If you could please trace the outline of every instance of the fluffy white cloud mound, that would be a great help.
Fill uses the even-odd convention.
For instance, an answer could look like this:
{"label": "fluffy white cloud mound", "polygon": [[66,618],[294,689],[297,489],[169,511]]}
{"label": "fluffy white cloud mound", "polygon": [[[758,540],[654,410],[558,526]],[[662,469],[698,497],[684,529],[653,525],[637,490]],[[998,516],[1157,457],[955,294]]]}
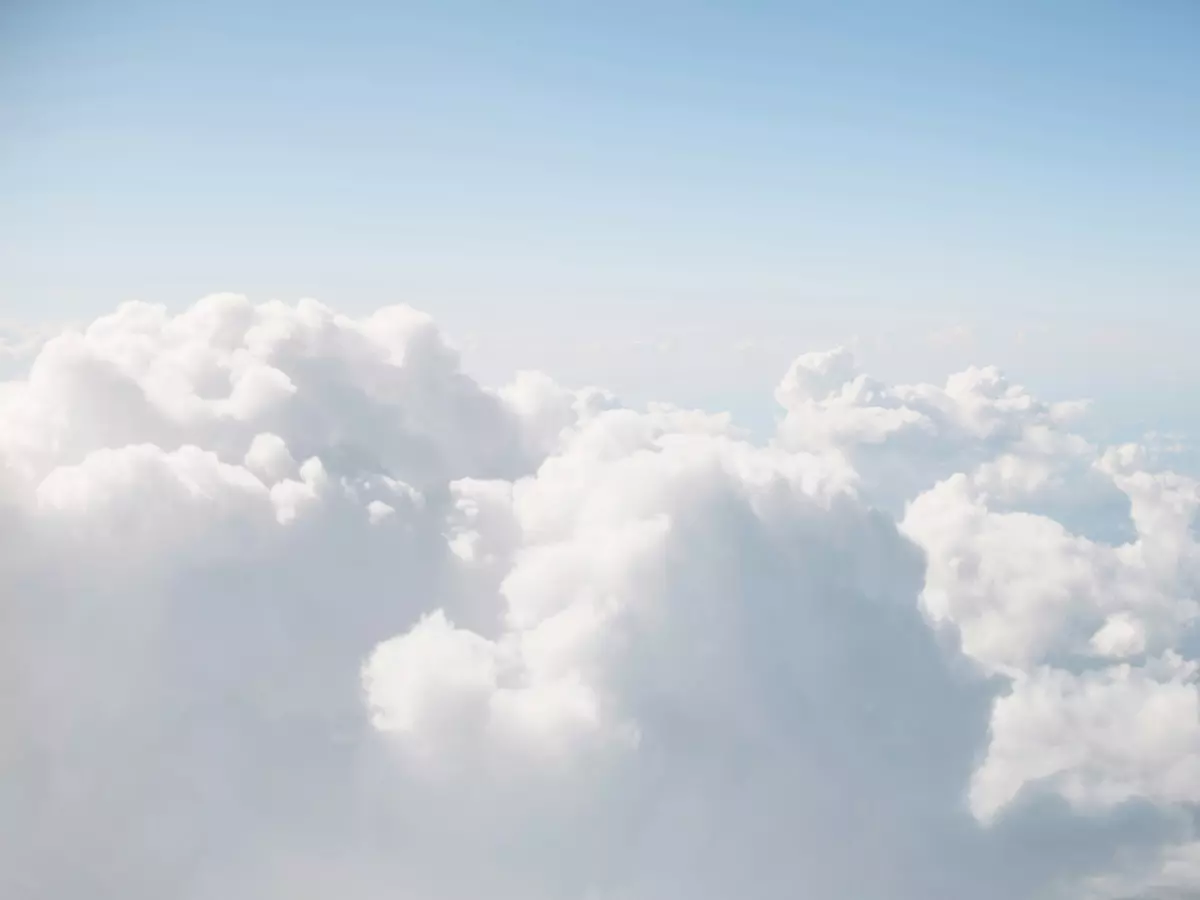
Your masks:
{"label": "fluffy white cloud mound", "polygon": [[493,391],[474,382],[428,318],[403,306],[352,319],[308,300],[292,307],[219,294],[177,315],[140,303],[44,342],[21,377],[0,384],[0,883],[16,897],[359,898],[641,900],[850,896],[861,898],[1118,897],[1136,890],[1197,888],[1193,811],[1200,798],[1200,697],[1197,676],[1197,482],[1158,467],[1153,447],[1098,448],[1069,430],[1080,405],[1043,403],[993,369],[972,369],[938,385],[884,385],[861,373],[847,350],[801,355],[779,386],[780,430],[766,445],[751,443],[727,416],[658,405],[635,411],[600,389],[569,390],[532,371]]}

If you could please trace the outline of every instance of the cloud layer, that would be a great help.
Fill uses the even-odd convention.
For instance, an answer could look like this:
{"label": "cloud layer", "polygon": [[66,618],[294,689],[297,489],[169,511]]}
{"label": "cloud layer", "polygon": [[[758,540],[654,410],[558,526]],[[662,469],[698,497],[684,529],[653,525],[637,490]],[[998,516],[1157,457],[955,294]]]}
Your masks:
{"label": "cloud layer", "polygon": [[493,391],[471,380],[429,318],[402,306],[354,320],[308,300],[293,307],[220,294],[176,315],[139,303],[45,342],[19,378],[0,384],[0,881],[16,897],[327,898],[670,900],[674,898],[1108,898],[1200,887],[1200,697],[1195,630],[1200,564],[1193,528],[1198,482],[1163,468],[1156,446],[1096,447],[1071,430],[1082,405],[1042,402],[988,367],[952,375],[944,385],[884,385],[861,373],[846,350],[801,355],[778,386],[779,430],[765,445],[751,442],[728,417],[661,405],[633,410],[602,389],[570,390],[535,372]]}

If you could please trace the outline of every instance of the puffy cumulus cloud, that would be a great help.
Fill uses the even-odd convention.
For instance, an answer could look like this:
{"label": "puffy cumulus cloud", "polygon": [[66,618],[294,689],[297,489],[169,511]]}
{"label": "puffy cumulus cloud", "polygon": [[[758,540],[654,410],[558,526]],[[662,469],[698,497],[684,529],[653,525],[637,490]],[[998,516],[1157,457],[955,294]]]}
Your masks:
{"label": "puffy cumulus cloud", "polygon": [[655,900],[678,897],[1107,898],[1200,888],[1194,811],[1200,799],[1195,480],[1160,469],[1152,446],[1096,447],[1070,430],[1079,405],[1043,403],[992,369],[972,369],[938,385],[884,385],[861,373],[846,350],[800,356],[776,391],[784,414],[771,442],[752,444],[728,417],[661,405],[633,411],[602,390],[570,390],[535,372],[493,391],[474,383],[428,318],[401,306],[353,320],[309,300],[291,307],[220,294],[177,314],[139,303],[46,341],[18,378],[0,384],[0,883],[15,897],[352,898]]}
{"label": "puffy cumulus cloud", "polygon": [[1080,403],[1044,403],[1008,380],[995,368],[972,368],[950,377],[944,385],[886,385],[859,371],[851,351],[841,347],[832,351],[804,354],[795,360],[774,394],[784,411],[777,439],[787,449],[836,450],[848,454],[872,500],[895,510],[948,475],[985,466],[996,486],[1016,490],[1026,487],[1041,489],[1058,484],[1060,471],[1091,451],[1084,441],[1063,428],[1086,407]]}

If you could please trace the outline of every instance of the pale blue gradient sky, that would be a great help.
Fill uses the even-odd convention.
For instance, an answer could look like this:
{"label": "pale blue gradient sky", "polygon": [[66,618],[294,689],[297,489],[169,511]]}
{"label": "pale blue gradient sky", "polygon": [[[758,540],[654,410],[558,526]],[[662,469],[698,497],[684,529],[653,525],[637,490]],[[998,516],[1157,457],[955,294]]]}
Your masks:
{"label": "pale blue gradient sky", "polygon": [[289,300],[309,294],[351,312],[400,299],[431,311],[465,347],[469,364],[491,378],[528,365],[627,391],[747,411],[795,352],[857,337],[864,361],[887,377],[934,377],[967,362],[995,362],[1052,395],[1089,395],[1118,431],[1160,426],[1199,433],[1200,335],[1200,5],[1189,2],[927,3],[296,3],[21,0],[0,4],[0,319],[23,322],[91,317],[130,297],[179,305],[218,289]]}

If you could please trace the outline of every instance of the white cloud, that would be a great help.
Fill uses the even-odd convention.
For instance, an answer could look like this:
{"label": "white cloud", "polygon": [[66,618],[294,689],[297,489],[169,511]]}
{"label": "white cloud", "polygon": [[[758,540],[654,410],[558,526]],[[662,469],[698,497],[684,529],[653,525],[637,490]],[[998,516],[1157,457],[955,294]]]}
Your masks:
{"label": "white cloud", "polygon": [[1170,653],[1141,667],[1124,664],[1080,674],[1047,667],[1017,678],[1012,693],[998,701],[992,718],[993,738],[987,758],[974,777],[972,806],[983,819],[994,815],[1013,799],[1024,785],[1040,782],[1062,794],[1072,805],[1088,810],[1111,807],[1137,798],[1160,804],[1191,804],[1200,800],[1200,692],[1195,680],[1197,665]]}
{"label": "white cloud", "polygon": [[1153,447],[1097,448],[1070,431],[1081,405],[1043,403],[990,368],[963,371],[942,385],[884,385],[861,373],[846,349],[800,356],[775,393],[786,414],[769,444],[752,445],[727,417],[661,405],[633,411],[602,390],[569,390],[533,372],[494,392],[473,382],[427,317],[401,306],[354,320],[309,300],[292,307],[220,294],[175,316],[141,303],[45,342],[23,377],[0,387],[0,825],[0,869],[17,897],[354,898],[664,900],[677,897],[1113,897],[1158,885],[1197,889],[1192,812],[1199,799],[1196,481],[1155,467]]}

